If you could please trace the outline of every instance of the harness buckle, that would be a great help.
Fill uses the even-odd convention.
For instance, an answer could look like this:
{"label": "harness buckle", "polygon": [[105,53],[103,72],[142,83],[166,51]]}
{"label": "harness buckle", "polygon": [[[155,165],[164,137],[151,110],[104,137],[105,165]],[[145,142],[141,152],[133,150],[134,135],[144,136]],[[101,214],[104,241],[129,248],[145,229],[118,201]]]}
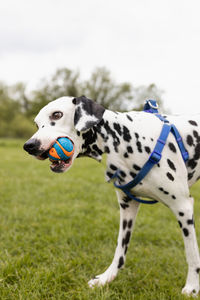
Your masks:
{"label": "harness buckle", "polygon": [[153,151],[150,156],[149,159],[152,163],[156,164],[160,161],[162,156],[159,152],[155,151]]}

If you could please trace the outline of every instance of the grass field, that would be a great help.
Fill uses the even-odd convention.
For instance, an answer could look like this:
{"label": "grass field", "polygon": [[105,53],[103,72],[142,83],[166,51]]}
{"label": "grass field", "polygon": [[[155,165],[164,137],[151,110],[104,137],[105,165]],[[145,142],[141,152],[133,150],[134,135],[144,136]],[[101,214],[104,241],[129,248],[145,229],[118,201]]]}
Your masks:
{"label": "grass field", "polygon": [[[101,288],[88,289],[87,282],[93,276],[103,272],[108,267],[112,260],[118,235],[119,211],[113,185],[105,183],[104,176],[105,163],[100,164],[88,158],[77,159],[73,167],[67,174],[55,174],[50,171],[48,161],[40,162],[27,155],[22,149],[23,141],[11,140],[0,140],[0,258],[0,299],[22,299],[26,300],[45,299],[114,299],[141,299],[145,300],[184,299],[180,293],[185,281],[187,270],[181,233],[174,216],[165,206],[158,204],[151,206],[141,206],[127,256],[126,266],[112,283]],[[198,240],[200,241],[200,201],[198,201],[200,188],[197,183],[190,192],[196,197],[195,210],[195,216]]]}

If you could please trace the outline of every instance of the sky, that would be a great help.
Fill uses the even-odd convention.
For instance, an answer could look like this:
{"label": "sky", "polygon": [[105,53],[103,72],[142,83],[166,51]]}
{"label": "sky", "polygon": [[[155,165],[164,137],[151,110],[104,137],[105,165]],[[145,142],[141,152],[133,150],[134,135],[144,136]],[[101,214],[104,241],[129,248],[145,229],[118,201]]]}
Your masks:
{"label": "sky", "polygon": [[87,79],[95,67],[105,67],[109,69],[116,82],[129,82],[134,86],[156,84],[158,88],[164,91],[163,98],[165,107],[170,109],[172,113],[193,113],[200,112],[200,0],[194,0],[115,0],[22,0],[5,0],[0,2],[0,81],[11,84],[21,81],[25,82],[30,89],[36,86],[42,78],[50,76],[60,67],[65,67],[75,70],[79,70],[82,79]]}

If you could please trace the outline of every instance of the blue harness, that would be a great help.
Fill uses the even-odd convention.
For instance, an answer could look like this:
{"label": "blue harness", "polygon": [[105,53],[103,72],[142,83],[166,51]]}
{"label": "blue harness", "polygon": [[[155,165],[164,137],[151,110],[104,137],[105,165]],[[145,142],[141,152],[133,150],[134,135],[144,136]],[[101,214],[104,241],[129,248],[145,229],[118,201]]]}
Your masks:
{"label": "blue harness", "polygon": [[[124,185],[118,185],[115,181],[114,184],[115,187],[120,189],[130,198],[144,204],[154,204],[159,201],[153,200],[145,200],[137,198],[133,195],[130,190],[140,183],[149,172],[154,166],[154,165],[158,164],[162,157],[162,152],[165,145],[170,132],[174,135],[185,163],[189,158],[188,153],[185,148],[181,137],[175,125],[169,123],[169,121],[158,113],[158,106],[155,100],[147,100],[144,109],[145,112],[154,114],[157,117],[163,122],[163,126],[159,137],[157,141],[153,151],[150,155],[147,161],[144,165],[140,170],[134,179],[128,183]],[[116,178],[120,179],[120,169],[118,169],[113,176],[112,179]]]}

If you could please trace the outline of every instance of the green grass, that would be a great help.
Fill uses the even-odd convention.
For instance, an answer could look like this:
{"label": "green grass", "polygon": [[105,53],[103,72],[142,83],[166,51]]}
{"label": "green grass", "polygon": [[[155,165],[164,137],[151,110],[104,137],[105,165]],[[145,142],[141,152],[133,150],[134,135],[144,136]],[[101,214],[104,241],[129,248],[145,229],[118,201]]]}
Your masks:
{"label": "green grass", "polygon": [[[184,299],[181,295],[181,289],[185,282],[187,270],[181,233],[174,216],[165,206],[158,204],[151,206],[141,206],[127,256],[126,266],[112,283],[101,288],[88,289],[87,282],[92,277],[104,271],[112,261],[118,234],[119,210],[113,186],[104,182],[104,175],[105,163],[99,164],[91,159],[77,159],[72,169],[64,174],[55,174],[50,171],[48,161],[40,162],[29,156],[22,149],[23,141],[11,140],[0,140],[0,259],[0,299],[87,299],[141,299],[145,300]],[[198,184],[191,191],[196,198],[195,209],[195,215],[198,241],[200,234],[199,228],[200,204],[198,200],[200,188]]]}

